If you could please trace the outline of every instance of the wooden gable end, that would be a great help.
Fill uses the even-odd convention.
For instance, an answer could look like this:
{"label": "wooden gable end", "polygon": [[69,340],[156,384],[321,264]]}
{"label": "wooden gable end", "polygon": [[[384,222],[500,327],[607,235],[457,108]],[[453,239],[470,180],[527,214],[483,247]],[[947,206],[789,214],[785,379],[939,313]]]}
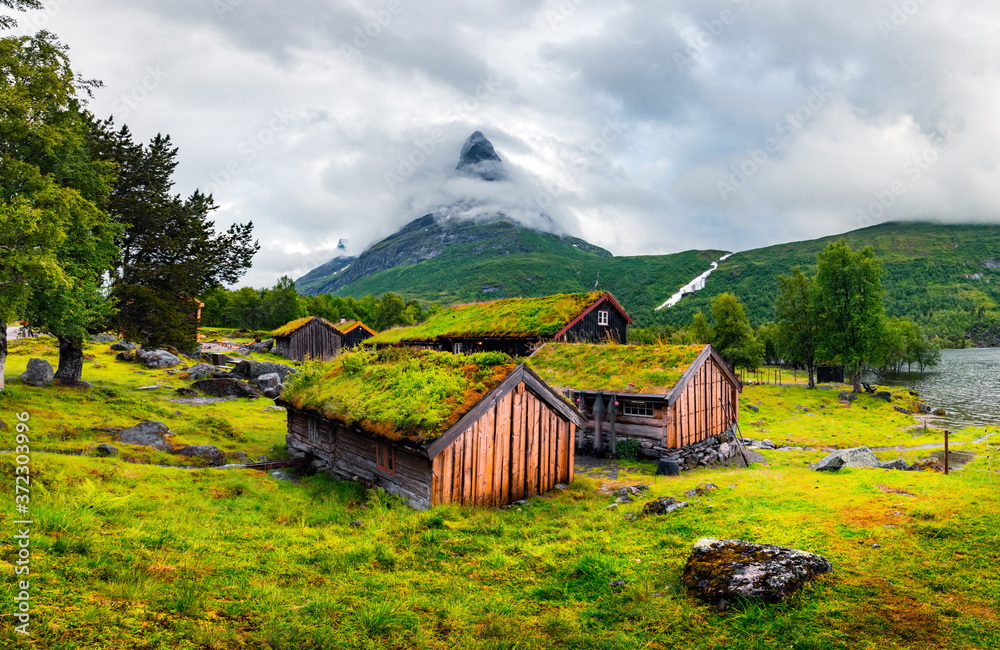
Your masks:
{"label": "wooden gable end", "polygon": [[610,293],[604,295],[568,324],[553,338],[558,341],[575,342],[606,343],[612,341],[620,343],[627,343],[627,326],[632,323],[631,319]]}
{"label": "wooden gable end", "polygon": [[702,441],[710,437],[723,433],[738,421],[738,395],[742,390],[742,385],[725,362],[711,346],[707,346],[667,396],[668,410],[668,447],[679,448]]}

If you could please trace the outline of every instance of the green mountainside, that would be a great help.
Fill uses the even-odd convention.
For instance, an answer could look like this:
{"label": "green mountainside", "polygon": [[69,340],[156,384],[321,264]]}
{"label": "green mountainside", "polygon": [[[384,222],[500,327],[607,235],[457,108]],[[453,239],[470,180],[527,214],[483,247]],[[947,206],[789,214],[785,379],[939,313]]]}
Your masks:
{"label": "green mountainside", "polygon": [[996,321],[1000,296],[1000,225],[951,225],[905,222],[890,222],[834,236],[814,240],[784,244],[737,253],[721,263],[700,292],[686,297],[674,307],[657,312],[658,323],[677,325],[690,323],[695,311],[709,312],[711,299],[723,292],[733,293],[742,301],[752,324],[757,325],[774,319],[774,302],[778,293],[777,278],[799,264],[810,277],[816,273],[816,254],[830,242],[843,238],[855,249],[871,244],[885,269],[886,306],[889,316],[907,317],[922,325],[929,332],[941,335],[962,336],[978,325],[989,326]]}
{"label": "green mountainside", "polygon": [[338,258],[295,281],[300,292],[312,295],[323,293],[358,298],[393,291],[408,299],[449,304],[515,297],[533,297],[598,289],[612,292],[639,325],[650,323],[655,308],[723,253],[718,251],[691,251],[663,256],[613,257],[609,252],[577,238],[560,236],[527,228],[501,216],[489,219],[467,220],[438,219],[429,215],[410,223],[401,231],[372,246],[356,259]]}

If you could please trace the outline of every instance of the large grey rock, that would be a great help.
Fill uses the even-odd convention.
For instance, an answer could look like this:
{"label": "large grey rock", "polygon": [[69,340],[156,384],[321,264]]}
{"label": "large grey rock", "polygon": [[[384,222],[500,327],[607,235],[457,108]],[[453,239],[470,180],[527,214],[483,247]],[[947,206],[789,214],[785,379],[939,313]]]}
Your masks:
{"label": "large grey rock", "polygon": [[28,361],[27,367],[25,372],[21,374],[20,378],[23,383],[38,387],[43,387],[52,383],[54,379],[54,372],[52,366],[48,361],[41,359],[33,358]]}
{"label": "large grey rock", "polygon": [[249,360],[242,360],[237,362],[231,373],[234,377],[238,377],[244,379],[255,379],[263,375],[273,373],[277,373],[280,377],[281,382],[283,384],[287,375],[294,372],[294,368],[283,364],[272,362],[261,362]]}
{"label": "large grey rock", "polygon": [[136,351],[136,356],[148,367],[156,369],[161,369],[170,368],[181,364],[182,360],[178,357],[165,350],[161,350],[149,351],[140,349]]}
{"label": "large grey rock", "polygon": [[844,467],[878,467],[880,462],[876,455],[867,447],[858,447],[854,448],[839,450],[834,452],[825,457],[810,467],[818,471],[836,471]]}
{"label": "large grey rock", "polygon": [[261,393],[258,389],[245,382],[232,378],[224,378],[220,379],[206,379],[198,381],[192,384],[191,387],[205,394],[215,397],[260,397]]}
{"label": "large grey rock", "polygon": [[263,396],[271,399],[276,399],[280,397],[283,392],[285,388],[284,384],[278,384],[276,387],[263,390]]}
{"label": "large grey rock", "polygon": [[909,469],[909,464],[905,460],[901,459],[896,459],[891,461],[884,461],[879,463],[878,467],[882,469],[900,470],[905,471]]}
{"label": "large grey rock", "polygon": [[101,333],[96,335],[91,336],[91,340],[96,343],[102,344],[106,344],[113,343],[117,341],[117,337],[111,334],[105,333]]}
{"label": "large grey rock", "polygon": [[669,514],[677,510],[688,506],[687,502],[679,502],[668,496],[664,496],[648,502],[643,507],[643,515],[662,515]]}
{"label": "large grey rock", "polygon": [[191,457],[195,457],[204,459],[212,466],[220,466],[225,464],[225,456],[223,452],[214,446],[210,445],[193,445],[183,447],[175,450],[175,454]]}
{"label": "large grey rock", "polygon": [[217,370],[215,366],[204,363],[200,363],[193,366],[186,371],[187,376],[191,379],[196,380],[200,380],[212,376]]}
{"label": "large grey rock", "polygon": [[795,549],[731,539],[721,540],[703,537],[696,542],[683,571],[682,582],[698,596],[711,604],[740,597],[760,599],[769,602],[779,602],[796,592],[808,581],[833,569],[831,563],[822,556]]}
{"label": "large grey rock", "polygon": [[874,393],[874,398],[883,400],[887,402],[892,402],[892,396],[890,392],[886,391],[879,391]]}
{"label": "large grey rock", "polygon": [[115,342],[110,346],[110,350],[114,351],[125,352],[131,351],[135,349],[136,345],[126,342]]}
{"label": "large grey rock", "polygon": [[857,394],[842,390],[839,392],[838,397],[839,400],[851,402],[857,400],[858,396]]}
{"label": "large grey rock", "polygon": [[273,347],[274,343],[274,339],[270,338],[265,341],[254,343],[247,346],[250,351],[263,353],[270,352]]}
{"label": "large grey rock", "polygon": [[133,426],[122,430],[115,439],[121,443],[152,447],[160,451],[173,452],[173,446],[167,442],[166,437],[170,432],[164,424],[156,421],[143,421]]}
{"label": "large grey rock", "polygon": [[255,382],[258,387],[265,392],[269,389],[274,389],[281,383],[282,379],[278,373],[267,373],[257,377]]}

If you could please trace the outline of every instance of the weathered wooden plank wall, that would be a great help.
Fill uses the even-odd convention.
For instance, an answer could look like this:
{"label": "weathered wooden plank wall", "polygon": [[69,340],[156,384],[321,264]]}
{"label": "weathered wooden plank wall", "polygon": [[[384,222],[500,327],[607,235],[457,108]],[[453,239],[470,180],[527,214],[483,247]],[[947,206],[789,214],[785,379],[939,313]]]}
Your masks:
{"label": "weathered wooden plank wall", "polygon": [[435,458],[432,465],[433,476],[431,502],[435,504],[457,503],[487,507],[495,507],[550,490],[558,483],[572,481],[574,456],[574,425],[551,410],[521,383],[504,397]]}
{"label": "weathered wooden plank wall", "polygon": [[342,341],[342,335],[319,322],[315,319],[288,337],[277,337],[275,342],[276,353],[293,360],[303,360],[306,355],[316,359],[323,359],[335,357],[341,351]]}
{"label": "weathered wooden plank wall", "polygon": [[677,448],[703,441],[709,437],[723,433],[735,422],[738,415],[738,394],[735,386],[731,384],[713,359],[708,359],[697,372],[680,396],[669,409],[667,420],[667,443],[669,448]]}

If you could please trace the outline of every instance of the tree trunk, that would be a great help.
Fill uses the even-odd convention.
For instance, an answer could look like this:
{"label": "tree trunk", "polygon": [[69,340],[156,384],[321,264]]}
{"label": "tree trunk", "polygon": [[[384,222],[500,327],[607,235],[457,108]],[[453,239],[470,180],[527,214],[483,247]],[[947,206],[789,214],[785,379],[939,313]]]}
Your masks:
{"label": "tree trunk", "polygon": [[0,318],[0,392],[3,392],[5,388],[5,366],[8,348],[7,349],[6,321]]}
{"label": "tree trunk", "polygon": [[861,385],[861,375],[862,373],[860,368],[851,368],[851,381],[854,394],[863,392],[863,389]]}
{"label": "tree trunk", "polygon": [[82,377],[83,357],[83,341],[81,337],[57,335],[57,339],[59,343],[59,358],[58,369],[54,376],[61,384],[70,385],[79,383]]}
{"label": "tree trunk", "polygon": [[815,379],[815,363],[811,361],[807,363],[808,381],[808,388],[816,388]]}

